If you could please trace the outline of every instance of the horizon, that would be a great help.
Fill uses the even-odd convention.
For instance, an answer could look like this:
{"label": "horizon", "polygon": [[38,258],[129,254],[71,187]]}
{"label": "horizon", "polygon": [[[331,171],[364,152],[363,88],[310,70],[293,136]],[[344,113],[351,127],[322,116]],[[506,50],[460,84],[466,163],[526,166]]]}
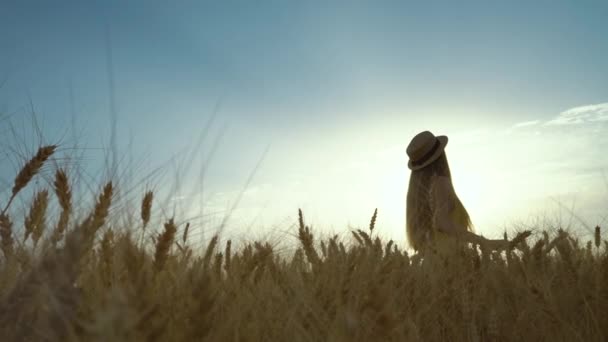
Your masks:
{"label": "horizon", "polygon": [[[139,177],[164,164],[169,175],[162,181],[187,218],[203,211],[218,214],[205,219],[209,237],[227,209],[236,208],[228,224],[230,234],[264,234],[283,231],[296,224],[298,207],[321,234],[347,231],[348,225],[366,227],[374,209],[378,208],[377,232],[405,246],[405,198],[409,173],[405,148],[415,134],[426,129],[451,139],[446,149],[456,191],[480,233],[488,237],[501,237],[504,229],[549,213],[548,218],[569,221],[570,209],[591,226],[605,224],[608,193],[605,151],[608,146],[608,79],[607,5],[600,2],[585,5],[565,3],[508,5],[473,2],[457,7],[430,4],[360,3],[344,6],[317,3],[297,4],[210,4],[140,6],[118,2],[68,3],[49,5],[4,4],[0,10],[0,118],[6,115],[13,126],[2,126],[3,133],[12,130],[20,139],[4,134],[3,146],[26,149],[58,140],[69,153],[83,153],[82,167],[97,170],[112,164],[121,168],[119,172],[135,184]],[[7,192],[19,160],[3,156],[0,177],[3,193]],[[115,161],[105,159],[113,148]],[[583,225],[574,218],[573,227]],[[144,186],[133,191],[143,194]]]}

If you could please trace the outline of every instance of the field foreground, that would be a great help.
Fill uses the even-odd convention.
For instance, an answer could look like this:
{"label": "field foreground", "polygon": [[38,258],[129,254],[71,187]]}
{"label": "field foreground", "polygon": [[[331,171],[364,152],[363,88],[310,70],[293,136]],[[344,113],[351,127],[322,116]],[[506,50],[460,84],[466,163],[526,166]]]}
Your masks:
{"label": "field foreground", "polygon": [[[43,166],[55,149],[49,146],[45,152],[42,148],[16,178],[11,197],[0,217],[0,335],[4,341],[385,341],[602,341],[608,340],[608,243],[601,240],[598,226],[595,240],[584,245],[563,231],[523,240],[504,253],[484,254],[473,248],[464,249],[457,258],[430,263],[419,255],[411,255],[374,235],[375,213],[367,231],[353,231],[353,241],[341,241],[336,237],[317,241],[300,212],[298,250],[292,255],[281,254],[266,242],[253,242],[237,248],[229,241],[221,245],[217,236],[202,251],[194,250],[188,239],[188,230],[169,218],[152,241],[140,238],[150,222],[154,199],[152,192],[144,193],[136,228],[120,229],[109,225],[114,188],[111,182],[104,186],[89,214],[74,213],[69,178],[63,170],[56,170],[52,188],[35,191],[29,212],[18,229],[12,221],[10,203]],[[58,215],[52,215],[48,209],[51,201],[58,202]]]}

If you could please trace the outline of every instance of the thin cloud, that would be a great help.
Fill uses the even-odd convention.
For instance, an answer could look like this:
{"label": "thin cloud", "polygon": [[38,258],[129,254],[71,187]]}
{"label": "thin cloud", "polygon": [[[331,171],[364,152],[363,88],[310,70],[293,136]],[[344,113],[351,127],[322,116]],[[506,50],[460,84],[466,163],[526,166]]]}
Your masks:
{"label": "thin cloud", "polygon": [[545,123],[544,125],[566,125],[608,121],[608,102],[604,103],[575,107],[567,110],[561,113],[555,118]]}
{"label": "thin cloud", "polygon": [[538,124],[542,121],[538,120],[535,120],[531,121],[527,121],[518,123],[512,126],[512,128],[517,128],[533,126]]}

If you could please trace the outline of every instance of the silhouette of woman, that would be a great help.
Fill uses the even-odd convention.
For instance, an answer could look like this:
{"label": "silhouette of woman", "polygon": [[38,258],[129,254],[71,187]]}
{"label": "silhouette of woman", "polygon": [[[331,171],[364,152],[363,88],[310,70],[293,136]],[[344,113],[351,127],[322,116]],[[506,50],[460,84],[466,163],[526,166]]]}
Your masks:
{"label": "silhouette of woman", "polygon": [[492,240],[486,239],[474,233],[472,223],[467,211],[455,192],[445,151],[448,140],[448,136],[436,136],[427,130],[414,136],[407,148],[409,159],[408,166],[411,171],[406,203],[406,228],[407,236],[410,246],[418,251],[425,251],[428,247],[442,254],[453,252],[466,243],[470,242],[490,250],[499,250],[507,247],[509,241],[503,240]]}

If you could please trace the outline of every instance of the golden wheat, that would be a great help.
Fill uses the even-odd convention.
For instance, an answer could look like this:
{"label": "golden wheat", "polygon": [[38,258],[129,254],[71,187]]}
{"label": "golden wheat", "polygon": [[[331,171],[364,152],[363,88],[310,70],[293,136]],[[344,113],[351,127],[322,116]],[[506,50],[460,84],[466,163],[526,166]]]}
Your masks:
{"label": "golden wheat", "polygon": [[153,199],[154,196],[152,191],[147,191],[149,192],[146,192],[142,200],[141,211],[141,217],[143,225],[143,226],[144,231],[150,221],[151,215],[151,211]]}
{"label": "golden wheat", "polygon": [[309,227],[304,225],[304,221],[303,216],[301,209],[300,208],[298,212],[299,220],[299,229],[298,236],[301,243],[304,249],[306,256],[313,266],[317,266],[320,262],[319,256],[318,256],[317,252],[314,247],[314,238],[311,232]]}
{"label": "golden wheat", "polygon": [[93,212],[90,217],[90,221],[89,226],[91,234],[95,234],[104,224],[108,215],[112,200],[113,192],[113,187],[112,182],[108,182],[104,187],[102,193],[100,194]]}
{"label": "golden wheat", "polygon": [[163,233],[160,234],[156,242],[156,251],[154,257],[154,266],[157,271],[161,271],[169,255],[169,251],[174,241],[175,236],[177,229],[172,217],[168,222],[165,223]]}
{"label": "golden wheat", "polygon": [[24,222],[25,232],[23,241],[27,240],[27,239],[31,233],[34,246],[36,246],[45,228],[45,224],[46,215],[48,204],[48,191],[43,190],[37,192],[30,208],[29,215],[25,218]]}
{"label": "golden wheat", "polygon": [[[387,242],[378,234],[376,209],[367,231],[353,230],[346,240],[335,235],[327,239],[316,239],[299,209],[294,253],[281,252],[281,248],[264,241],[246,241],[237,249],[229,239],[219,252],[220,235],[214,235],[203,250],[192,250],[186,245],[194,245],[188,224],[176,242],[177,225],[171,217],[156,234],[155,245],[141,244],[134,237],[142,228],[121,226],[119,205],[112,206],[115,183],[108,182],[97,195],[87,216],[75,211],[71,197],[72,187],[65,172],[56,171],[53,187],[60,203],[57,214],[43,201],[45,189],[36,192],[23,226],[10,220],[15,214],[7,211],[0,216],[0,331],[3,340],[107,341],[114,340],[145,341],[241,340],[350,341],[519,341],[523,340],[602,341],[608,339],[608,325],[604,324],[608,303],[608,251],[600,242],[600,229],[596,227],[594,250],[564,231],[547,233],[528,243],[529,233],[518,234],[504,254],[481,255],[476,248],[464,248],[451,259],[436,263],[421,253],[409,253],[391,240]],[[56,218],[59,226],[65,211],[72,217],[86,217],[82,222],[63,223],[64,243],[36,249],[14,240],[14,232],[22,232],[37,242],[44,235],[38,223]],[[150,225],[152,196],[143,195],[141,215],[143,226]],[[94,243],[96,235],[104,232],[98,244]],[[316,251],[315,244],[320,245],[322,256]],[[171,248],[176,243],[181,250]]]}
{"label": "golden wheat", "polygon": [[0,228],[1,248],[5,257],[5,258],[9,258],[13,253],[14,248],[14,244],[12,228],[12,223],[9,218],[7,214],[0,214]]}
{"label": "golden wheat", "polygon": [[226,272],[229,272],[230,270],[232,257],[231,259],[231,247],[232,243],[230,239],[226,242],[225,253],[225,257],[224,268]]}
{"label": "golden wheat", "polygon": [[58,200],[61,209],[61,213],[58,221],[51,235],[51,242],[54,247],[62,238],[64,233],[68,226],[72,209],[72,193],[67,174],[64,170],[58,169],[55,174],[54,186],[55,194]]}
{"label": "golden wheat", "polygon": [[374,211],[374,212],[370,221],[369,227],[370,235],[372,234],[375,227],[377,218],[378,211],[377,207]]}
{"label": "golden wheat", "polygon": [[21,191],[40,170],[51,155],[55,152],[56,146],[54,145],[50,145],[48,146],[44,146],[39,148],[35,156],[26,163],[21,169],[15,178],[11,196],[2,213],[5,213],[17,194]]}

